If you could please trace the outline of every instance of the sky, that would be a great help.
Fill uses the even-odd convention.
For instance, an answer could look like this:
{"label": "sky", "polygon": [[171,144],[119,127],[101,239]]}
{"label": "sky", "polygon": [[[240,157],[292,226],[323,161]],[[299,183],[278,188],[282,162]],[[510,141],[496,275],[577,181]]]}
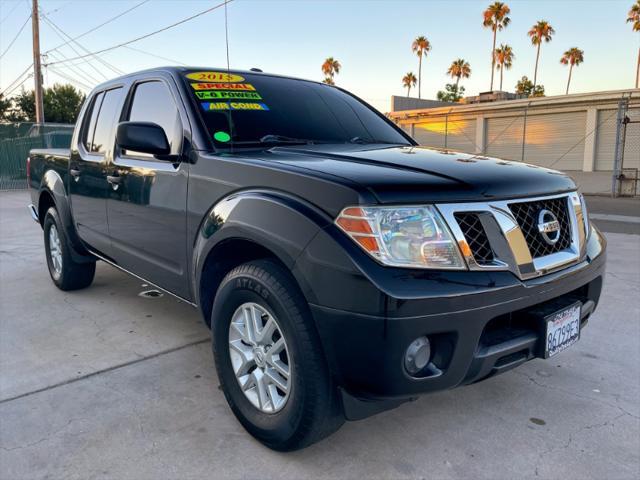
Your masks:
{"label": "sky", "polygon": [[[490,54],[492,38],[491,31],[482,27],[482,12],[490,0],[411,0],[234,0],[228,7],[230,68],[245,69],[256,67],[269,72],[316,80],[323,78],[320,66],[326,57],[333,56],[343,65],[335,84],[351,91],[384,112],[390,110],[390,96],[407,94],[400,80],[410,70],[417,75],[418,58],[411,50],[411,42],[419,35],[427,36],[433,48],[423,61],[422,98],[433,98],[451,79],[445,74],[452,61],[461,57],[469,62],[472,70],[471,77],[462,81],[468,96],[489,90],[491,69]],[[511,24],[498,34],[498,42],[512,45],[515,57],[512,69],[504,72],[504,89],[512,91],[523,74],[533,78],[535,51],[526,33],[537,20],[548,20],[557,32],[552,41],[542,45],[538,77],[549,95],[564,94],[569,68],[559,63],[562,53],[573,46],[584,50],[584,63],[573,71],[571,93],[633,88],[640,37],[625,21],[633,0],[509,0]],[[223,0],[150,0],[102,28],[93,28],[143,0],[40,0],[40,9],[50,21],[69,36],[74,37],[88,30],[93,30],[78,40],[80,45],[91,52],[110,47],[156,30],[217,4]],[[224,9],[220,8],[193,20],[130,45],[147,53],[120,47],[99,56],[109,64],[125,72],[180,62],[191,65],[226,67]],[[31,23],[27,24],[12,46],[8,46],[29,16],[31,0],[0,0],[0,91],[4,91],[32,62]],[[108,67],[91,58],[44,69],[45,86],[72,80],[85,92],[102,80],[116,76]],[[45,52],[60,45],[64,36],[42,19],[41,24],[41,51]],[[46,56],[45,63],[78,55],[68,45]],[[33,88],[33,81],[29,79],[23,86]],[[82,54],[81,46],[73,47]]]}

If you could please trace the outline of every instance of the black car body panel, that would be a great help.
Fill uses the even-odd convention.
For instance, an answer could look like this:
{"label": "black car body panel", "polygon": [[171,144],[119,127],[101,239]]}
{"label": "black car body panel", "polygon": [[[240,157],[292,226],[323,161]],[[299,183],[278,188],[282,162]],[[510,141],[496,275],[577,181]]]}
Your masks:
{"label": "black car body panel", "polygon": [[432,149],[426,147],[371,145],[316,145],[305,149],[297,148],[275,149],[273,160],[278,162],[298,165],[313,171],[337,176],[357,182],[374,193],[379,203],[383,204],[475,201],[483,199],[504,199],[521,197],[523,192],[527,192],[527,196],[571,191],[576,189],[574,182],[567,176],[559,172],[532,165],[475,155]]}
{"label": "black car body panel", "polygon": [[[183,78],[186,68],[162,68],[130,75],[98,86],[83,106],[70,150],[33,150],[30,155],[30,182],[32,201],[41,219],[48,205],[56,205],[78,259],[93,253],[201,308],[207,324],[216,284],[207,280],[251,250],[269,253],[290,271],[310,306],[332,374],[344,392],[348,417],[362,417],[352,407],[360,400],[387,400],[390,404],[419,394],[480,380],[540,355],[541,332],[535,311],[579,300],[583,306],[583,324],[597,304],[604,274],[605,242],[593,226],[582,261],[538,278],[523,280],[510,271],[433,270],[391,267],[376,261],[334,224],[335,219],[345,207],[491,201],[575,192],[577,186],[565,174],[539,167],[475,155],[418,147],[408,136],[377,112],[367,112],[387,126],[398,143],[350,142],[235,147],[215,144],[203,123],[203,114]],[[117,123],[131,119],[135,92],[152,82],[175,104],[177,127],[170,139],[175,152],[167,158],[133,155],[116,148],[115,134]],[[420,335],[430,335],[434,343],[434,367],[421,378],[410,377],[402,367],[402,356],[410,341]],[[111,98],[114,115],[104,135],[108,142],[98,145],[83,140],[94,104],[116,88],[121,90]],[[279,77],[251,72],[238,72],[259,82],[262,77],[276,82]],[[500,330],[507,340],[492,343],[486,339]]]}

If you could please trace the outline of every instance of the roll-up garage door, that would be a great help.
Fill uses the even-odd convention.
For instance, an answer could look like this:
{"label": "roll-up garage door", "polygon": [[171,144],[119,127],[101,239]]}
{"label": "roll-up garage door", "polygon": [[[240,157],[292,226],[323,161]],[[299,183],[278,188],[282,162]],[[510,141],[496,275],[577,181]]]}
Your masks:
{"label": "roll-up garage door", "polygon": [[486,126],[486,140],[485,151],[487,155],[509,160],[520,160],[522,153],[523,129],[524,123],[522,115],[511,117],[488,118]]}
{"label": "roll-up garage door", "polygon": [[598,126],[596,136],[596,146],[595,169],[598,170],[611,171],[613,167],[616,137],[616,129],[617,109],[613,110],[599,110],[597,113],[597,122]]}
{"label": "roll-up garage door", "polygon": [[524,161],[529,163],[561,170],[582,170],[584,158],[584,142],[586,123],[586,111],[574,112],[556,113],[536,115],[530,113],[527,118],[526,129],[526,141]]}
{"label": "roll-up garage door", "polygon": [[627,123],[625,148],[624,153],[623,168],[635,168],[640,169],[640,122],[640,109],[635,108],[628,111],[628,115],[632,123]]}
{"label": "roll-up garage door", "polygon": [[448,149],[471,153],[475,153],[477,150],[475,142],[476,134],[476,119],[472,118],[468,119],[454,118],[449,117],[446,126],[446,146]]}
{"label": "roll-up garage door", "polygon": [[425,120],[415,124],[414,133],[414,139],[421,145],[440,148],[444,148],[445,144],[445,140],[446,124],[445,117],[438,117]]}

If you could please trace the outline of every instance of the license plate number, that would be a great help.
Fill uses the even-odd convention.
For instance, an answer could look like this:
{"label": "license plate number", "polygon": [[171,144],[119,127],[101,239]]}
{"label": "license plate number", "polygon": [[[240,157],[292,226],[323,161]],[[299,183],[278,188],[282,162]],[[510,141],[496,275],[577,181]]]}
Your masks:
{"label": "license plate number", "polygon": [[546,317],[545,358],[551,357],[564,350],[578,341],[580,337],[580,322],[581,304],[577,303],[569,307]]}

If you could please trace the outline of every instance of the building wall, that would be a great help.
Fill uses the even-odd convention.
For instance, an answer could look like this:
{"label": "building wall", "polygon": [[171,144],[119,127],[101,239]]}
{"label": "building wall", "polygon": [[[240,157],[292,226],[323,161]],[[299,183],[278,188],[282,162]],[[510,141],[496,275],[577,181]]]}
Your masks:
{"label": "building wall", "polygon": [[[483,154],[573,172],[612,171],[613,161],[616,139],[616,121],[619,102],[624,95],[630,98],[629,116],[636,120],[640,119],[640,89],[627,91],[602,92],[495,102],[486,104],[449,106],[390,112],[390,117],[422,145]],[[640,123],[627,124],[624,158],[624,168],[640,168]]]}

